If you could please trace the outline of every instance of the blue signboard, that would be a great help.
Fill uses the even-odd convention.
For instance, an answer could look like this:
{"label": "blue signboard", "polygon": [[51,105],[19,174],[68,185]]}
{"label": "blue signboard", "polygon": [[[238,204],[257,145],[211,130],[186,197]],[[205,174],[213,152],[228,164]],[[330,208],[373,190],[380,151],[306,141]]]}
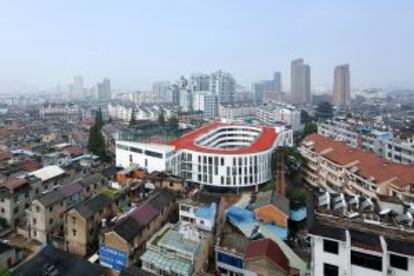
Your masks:
{"label": "blue signboard", "polygon": [[104,266],[109,267],[118,272],[123,271],[126,266],[127,260],[127,256],[124,252],[108,247],[104,245],[100,245],[99,253],[100,259],[100,264]]}

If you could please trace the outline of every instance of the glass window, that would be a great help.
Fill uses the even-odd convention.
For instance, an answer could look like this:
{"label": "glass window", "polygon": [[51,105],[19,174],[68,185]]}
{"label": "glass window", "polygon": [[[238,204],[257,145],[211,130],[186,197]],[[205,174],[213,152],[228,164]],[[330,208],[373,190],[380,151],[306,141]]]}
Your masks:
{"label": "glass window", "polygon": [[397,255],[393,254],[390,254],[390,266],[395,268],[407,271],[408,269],[408,261],[407,257]]}
{"label": "glass window", "polygon": [[339,271],[338,266],[332,265],[333,264],[324,263],[324,276],[337,276],[339,275]]}
{"label": "glass window", "polygon": [[324,252],[326,252],[334,254],[338,254],[338,242],[324,239],[323,242],[323,248]]}
{"label": "glass window", "polygon": [[363,253],[361,252],[355,251],[351,251],[351,264],[354,265],[359,266],[378,271],[382,271],[382,257]]}

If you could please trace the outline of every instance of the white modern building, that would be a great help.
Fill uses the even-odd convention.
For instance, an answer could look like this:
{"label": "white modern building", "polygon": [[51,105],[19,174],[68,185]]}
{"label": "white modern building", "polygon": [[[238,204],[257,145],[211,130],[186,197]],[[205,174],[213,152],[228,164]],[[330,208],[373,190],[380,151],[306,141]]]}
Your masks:
{"label": "white modern building", "polygon": [[256,114],[256,106],[252,104],[221,104],[219,106],[219,117],[223,119],[228,119],[232,120],[247,117],[254,117]]}
{"label": "white modern building", "polygon": [[272,125],[274,124],[281,123],[291,126],[294,131],[300,130],[301,126],[301,112],[293,106],[285,104],[279,103],[273,104],[266,104],[259,106],[256,110],[256,119],[264,123]]}
{"label": "white modern building", "polygon": [[203,111],[203,114],[205,119],[210,119],[217,118],[218,116],[218,105],[217,96],[210,92],[206,91],[201,91],[199,92],[195,92],[193,95],[193,110],[196,111]]}
{"label": "white modern building", "polygon": [[317,195],[312,195],[308,205],[308,227],[311,240],[311,267],[312,275],[338,276],[342,275],[357,276],[363,275],[368,276],[403,276],[414,275],[414,238],[411,211],[404,212],[402,206],[394,201],[374,203],[363,197],[347,197],[342,194],[321,193]]}
{"label": "white modern building", "polygon": [[182,87],[179,92],[179,105],[181,109],[181,111],[186,112],[192,111],[193,103],[193,94],[191,90],[186,87]]}
{"label": "white modern building", "polygon": [[271,180],[271,157],[274,150],[277,146],[291,146],[293,142],[293,132],[282,127],[264,127],[216,121],[205,125],[174,140],[165,145],[155,144],[149,144],[121,141],[117,141],[116,156],[116,165],[125,168],[135,163],[151,172],[156,171],[167,171],[182,177],[190,182],[217,187],[233,188],[255,186]]}

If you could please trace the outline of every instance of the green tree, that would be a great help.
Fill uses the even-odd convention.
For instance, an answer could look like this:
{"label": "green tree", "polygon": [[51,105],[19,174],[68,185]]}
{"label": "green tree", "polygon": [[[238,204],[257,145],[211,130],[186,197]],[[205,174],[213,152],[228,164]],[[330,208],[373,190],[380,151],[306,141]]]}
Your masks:
{"label": "green tree", "polygon": [[317,133],[317,124],[313,122],[308,122],[310,123],[305,124],[305,126],[302,133],[302,139],[309,135],[313,133]]}
{"label": "green tree", "polygon": [[158,117],[158,123],[163,126],[166,123],[164,115],[164,111],[161,111]]}
{"label": "green tree", "polygon": [[303,110],[301,110],[301,123],[304,124],[308,123],[312,121],[312,118],[307,111]]}
{"label": "green tree", "polygon": [[180,128],[179,127],[179,121],[176,115],[172,115],[168,120],[168,124],[171,128],[176,129]]}
{"label": "green tree", "polygon": [[105,141],[101,130],[103,125],[102,114],[101,110],[99,109],[96,114],[95,119],[95,123],[90,129],[90,131],[88,141],[88,150],[92,153],[102,158],[106,158],[105,147]]}
{"label": "green tree", "polygon": [[99,106],[97,113],[96,111],[95,120],[95,125],[96,125],[100,128],[102,128],[104,124],[102,112],[101,108]]}
{"label": "green tree", "polygon": [[0,276],[9,276],[13,275],[11,273],[7,268],[1,267],[0,270]]}
{"label": "green tree", "polygon": [[130,126],[134,126],[136,123],[135,113],[135,109],[133,107],[131,114],[131,116],[129,124]]}

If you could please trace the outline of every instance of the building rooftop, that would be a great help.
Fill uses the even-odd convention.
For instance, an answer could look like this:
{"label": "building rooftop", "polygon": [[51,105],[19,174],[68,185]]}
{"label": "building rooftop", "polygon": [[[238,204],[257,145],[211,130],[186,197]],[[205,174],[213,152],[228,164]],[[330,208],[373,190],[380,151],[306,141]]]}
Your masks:
{"label": "building rooftop", "polygon": [[35,176],[40,179],[41,179],[42,182],[44,182],[59,176],[64,174],[66,172],[58,166],[53,165],[51,166],[47,166],[35,171],[32,172],[28,175],[32,175]]}
{"label": "building rooftop", "polygon": [[257,194],[257,198],[256,200],[252,205],[254,209],[260,208],[268,205],[272,205],[276,207],[287,215],[289,216],[290,210],[290,203],[288,199],[282,195],[279,194],[273,191],[266,191],[268,192],[259,193]]}
{"label": "building rooftop", "polygon": [[406,165],[392,162],[384,159],[378,156],[373,152],[351,147],[346,144],[318,134],[312,134],[305,138],[302,144],[331,161],[342,166],[346,166],[353,169],[355,173],[367,179],[370,178],[375,183],[380,184],[389,181],[398,187],[403,188],[410,184],[414,184],[414,167],[411,165]]}
{"label": "building rooftop", "polygon": [[92,217],[97,213],[107,207],[111,205],[112,201],[110,198],[103,194],[100,194],[87,200],[82,202],[74,208],[81,216],[87,219]]}
{"label": "building rooftop", "polygon": [[38,199],[38,200],[42,205],[46,207],[51,205],[64,199],[82,191],[82,186],[78,183],[74,182],[76,183],[73,183],[62,186],[55,190],[45,194]]}
{"label": "building rooftop", "polygon": [[247,260],[259,258],[266,257],[275,264],[281,267],[286,271],[290,270],[289,260],[284,253],[276,243],[270,239],[266,239],[254,240],[250,241],[246,250],[245,259]]}
{"label": "building rooftop", "polygon": [[382,204],[379,199],[377,200],[361,197],[351,197],[340,194],[334,194],[313,191],[308,193],[307,198],[307,205],[309,210],[307,218],[308,229],[310,234],[327,237],[337,240],[346,241],[347,230],[351,236],[351,245],[364,249],[378,251],[382,250],[381,242],[379,237],[382,236],[393,245],[400,245],[401,247],[395,246],[393,250],[398,250],[397,252],[414,254],[414,231],[412,215],[414,212],[413,208],[396,203],[392,203]]}
{"label": "building rooftop", "polygon": [[185,149],[192,150],[200,152],[208,153],[225,154],[245,154],[263,151],[270,149],[277,137],[275,129],[271,127],[261,127],[261,132],[256,138],[249,146],[227,149],[216,148],[201,146],[197,144],[196,139],[201,137],[216,129],[223,127],[228,127],[234,125],[241,125],[235,123],[231,124],[218,121],[213,121],[215,122],[208,123],[197,129],[189,132],[180,137],[169,142],[168,144],[173,146],[177,149]]}
{"label": "building rooftop", "polygon": [[75,257],[65,252],[55,248],[53,246],[47,245],[39,252],[34,256],[14,269],[12,274],[18,276],[22,275],[41,276],[48,275],[71,276],[75,275],[80,276],[95,276],[110,275],[110,269],[94,264],[92,264],[83,259]]}
{"label": "building rooftop", "polygon": [[220,239],[219,246],[222,250],[230,251],[244,257],[246,251],[249,243],[249,239],[242,235],[235,233],[230,232],[226,232],[221,235]]}

